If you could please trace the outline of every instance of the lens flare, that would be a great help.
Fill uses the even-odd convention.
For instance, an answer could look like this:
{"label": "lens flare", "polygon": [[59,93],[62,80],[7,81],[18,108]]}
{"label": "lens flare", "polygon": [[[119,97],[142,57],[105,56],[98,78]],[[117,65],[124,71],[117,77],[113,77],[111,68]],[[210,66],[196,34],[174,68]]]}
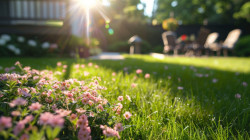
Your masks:
{"label": "lens flare", "polygon": [[96,0],[78,0],[79,4],[83,7],[87,8],[91,8],[96,7],[94,6],[98,3],[97,2]]}

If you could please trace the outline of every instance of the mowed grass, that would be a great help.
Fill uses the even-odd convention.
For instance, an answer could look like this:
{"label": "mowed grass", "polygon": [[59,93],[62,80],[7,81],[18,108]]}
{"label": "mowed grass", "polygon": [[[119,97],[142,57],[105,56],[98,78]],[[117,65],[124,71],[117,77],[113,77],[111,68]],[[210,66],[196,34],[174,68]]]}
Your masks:
{"label": "mowed grass", "polygon": [[[61,70],[55,65],[58,61],[68,65],[67,71],[60,76],[64,79],[75,78],[82,80],[87,80],[95,76],[101,77],[102,80],[100,84],[107,87],[106,92],[102,95],[113,103],[118,102],[116,97],[129,95],[132,99],[132,104],[123,106],[133,114],[132,118],[130,122],[124,121],[126,129],[121,134],[122,139],[151,139],[209,139],[250,139],[249,133],[250,127],[250,58],[222,58],[218,57],[204,58],[168,57],[163,60],[156,59],[150,56],[144,55],[124,55],[126,59],[117,61],[107,60],[82,60],[53,58],[0,58],[0,66],[5,67],[10,67],[18,60],[25,66],[30,66],[38,70],[47,69],[55,71]],[[76,69],[74,64],[85,64],[85,68]],[[136,74],[136,69],[143,69],[143,74]],[[149,79],[143,78],[147,72],[151,75]],[[235,94],[241,94],[241,99],[235,98]],[[94,65],[90,67],[87,64],[91,61]],[[133,83],[138,85],[135,88],[131,87]],[[111,76],[114,71],[116,76]],[[89,72],[89,76],[83,75]],[[244,86],[243,82],[249,84]],[[97,64],[99,68],[93,66]]]}

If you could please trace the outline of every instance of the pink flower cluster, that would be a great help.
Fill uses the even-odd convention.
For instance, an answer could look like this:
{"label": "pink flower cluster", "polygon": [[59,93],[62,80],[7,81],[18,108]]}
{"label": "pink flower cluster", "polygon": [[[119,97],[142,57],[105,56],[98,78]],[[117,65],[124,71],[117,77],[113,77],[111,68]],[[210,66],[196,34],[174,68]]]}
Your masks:
{"label": "pink flower cluster", "polygon": [[39,110],[39,109],[43,106],[37,102],[36,103],[32,103],[29,107],[30,110],[33,111]]}
{"label": "pink flower cluster", "polygon": [[24,105],[28,102],[24,99],[22,98],[18,98],[9,103],[10,107],[13,107],[21,105]]}
{"label": "pink flower cluster", "polygon": [[143,71],[141,69],[137,69],[136,72],[137,74],[141,74]]}
{"label": "pink flower cluster", "polygon": [[25,119],[19,121],[14,128],[14,130],[13,131],[16,136],[24,129],[26,124],[32,121],[34,118],[32,115],[29,115],[25,117]]}
{"label": "pink flower cluster", "polygon": [[12,119],[13,118],[9,117],[2,116],[0,119],[0,131],[4,130],[3,129],[12,127]]}
{"label": "pink flower cluster", "polygon": [[101,125],[100,127],[103,131],[103,134],[108,137],[118,137],[116,138],[120,139],[120,136],[117,130],[111,128],[106,126]]}
{"label": "pink flower cluster", "polygon": [[43,113],[40,115],[39,122],[41,125],[49,125],[53,127],[57,127],[57,126],[62,128],[64,124],[64,120],[62,116],[60,115],[53,115],[53,114],[49,112],[44,112],[46,113]]}
{"label": "pink flower cluster", "polygon": [[91,131],[90,127],[88,125],[88,120],[86,115],[81,115],[78,120],[77,122],[77,126],[79,127],[78,135],[78,139],[81,140],[91,140],[91,134],[90,136]]}

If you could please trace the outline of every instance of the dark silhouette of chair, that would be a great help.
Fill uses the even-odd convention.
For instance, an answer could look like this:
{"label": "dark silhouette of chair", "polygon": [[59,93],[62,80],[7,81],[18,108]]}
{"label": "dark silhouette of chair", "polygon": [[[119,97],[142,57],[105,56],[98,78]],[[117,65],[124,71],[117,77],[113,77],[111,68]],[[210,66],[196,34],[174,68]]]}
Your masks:
{"label": "dark silhouette of chair", "polygon": [[186,47],[187,49],[187,53],[186,53],[187,55],[192,54],[200,56],[202,53],[202,51],[204,48],[205,43],[210,32],[208,29],[202,27],[199,32],[198,35],[197,39],[192,43],[190,44]]}
{"label": "dark silhouette of chair", "polygon": [[163,42],[164,44],[164,48],[163,52],[166,53],[171,52],[169,51],[174,51],[174,55],[178,55],[178,51],[180,48],[178,44],[176,42],[176,35],[175,33],[171,31],[166,31],[168,32],[164,32],[162,35]]}
{"label": "dark silhouette of chair", "polygon": [[210,50],[215,51],[217,51],[217,55],[220,55],[221,50],[223,50],[223,54],[224,56],[228,56],[228,51],[230,50],[232,51],[234,49],[235,45],[237,42],[240,36],[241,32],[241,30],[239,29],[235,29],[231,31],[230,31],[227,37],[223,43],[222,44],[216,43],[215,43],[212,45],[209,46]]}

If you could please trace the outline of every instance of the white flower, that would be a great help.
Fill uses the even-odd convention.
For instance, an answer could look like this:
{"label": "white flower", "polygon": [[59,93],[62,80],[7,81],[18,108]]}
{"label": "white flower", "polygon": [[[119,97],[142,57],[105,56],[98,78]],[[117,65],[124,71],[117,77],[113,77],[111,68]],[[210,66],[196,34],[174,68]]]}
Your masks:
{"label": "white flower", "polygon": [[5,40],[0,38],[0,45],[5,45],[6,43],[6,41]]}
{"label": "white flower", "polygon": [[18,42],[24,42],[25,40],[25,38],[21,36],[20,36],[17,38]]}
{"label": "white flower", "polygon": [[2,39],[6,41],[10,41],[11,39],[12,38],[8,35],[7,34],[3,34],[1,37]]}
{"label": "white flower", "polygon": [[15,47],[14,45],[10,44],[6,47],[17,55],[20,55],[21,54],[21,50],[20,49]]}
{"label": "white flower", "polygon": [[16,49],[14,45],[10,44],[6,47],[10,50],[13,51]]}
{"label": "white flower", "polygon": [[14,51],[14,52],[16,55],[20,55],[21,54],[21,50],[18,48],[17,47]]}
{"label": "white flower", "polygon": [[34,47],[38,46],[37,45],[36,41],[32,40],[29,40],[28,43],[30,46]]}
{"label": "white flower", "polygon": [[46,42],[45,41],[42,45],[43,50],[44,49],[48,49],[50,47],[50,43]]}

